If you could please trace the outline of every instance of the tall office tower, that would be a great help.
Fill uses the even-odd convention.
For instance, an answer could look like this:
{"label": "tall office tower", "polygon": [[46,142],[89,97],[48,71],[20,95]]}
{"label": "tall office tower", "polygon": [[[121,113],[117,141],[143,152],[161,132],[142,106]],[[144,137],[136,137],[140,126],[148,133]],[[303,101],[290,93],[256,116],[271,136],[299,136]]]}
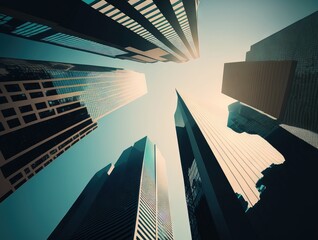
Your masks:
{"label": "tall office tower", "polygon": [[222,92],[227,95],[258,109],[278,119],[281,123],[309,130],[318,133],[318,100],[317,96],[318,88],[318,43],[317,39],[318,17],[318,11],[308,16],[272,35],[251,46],[250,50],[246,55],[246,62],[234,63],[225,64],[224,69]]}
{"label": "tall office tower", "polygon": [[67,149],[97,127],[97,121],[104,116],[138,98],[146,93],[147,89],[144,74],[112,68],[63,63],[10,59],[0,59],[0,108],[1,112],[0,133],[0,200],[3,200]]}
{"label": "tall office tower", "polygon": [[17,0],[0,0],[0,31],[11,35],[89,52],[122,59],[128,59],[148,63],[159,61],[166,62],[166,61],[183,62],[199,57],[199,51],[197,19],[198,0],[131,0],[127,1],[105,0],[57,0],[53,2],[49,2],[34,0],[27,1]]}
{"label": "tall office tower", "polygon": [[145,137],[123,152],[115,165],[110,165],[96,173],[59,224],[49,237],[50,240],[57,239],[114,239],[118,240],[123,239],[136,239],[140,240],[159,239],[173,239],[168,194],[168,188],[165,161],[155,144]]}
{"label": "tall office tower", "polygon": [[284,156],[285,160],[284,164],[273,166],[262,172],[264,176],[258,183],[258,185],[263,185],[267,188],[261,195],[260,201],[246,213],[260,238],[265,240],[270,239],[318,239],[318,234],[317,230],[318,222],[315,217],[318,211],[318,193],[312,189],[316,189],[316,170],[318,167],[318,150],[308,144],[290,133],[281,127],[277,121],[253,109],[235,102],[229,106],[228,126],[238,133],[246,132],[260,135],[274,147]]}
{"label": "tall office tower", "polygon": [[185,188],[191,229],[193,239],[256,239],[243,211],[256,205],[260,198],[260,193],[264,190],[264,186],[256,186],[258,181],[263,177],[262,171],[274,164],[280,164],[284,161],[284,157],[259,136],[251,136],[245,133],[238,134],[227,128],[225,123],[219,120],[218,114],[213,114],[213,109],[208,110],[197,104],[187,97],[182,96],[178,94],[178,104],[175,116],[175,121]]}

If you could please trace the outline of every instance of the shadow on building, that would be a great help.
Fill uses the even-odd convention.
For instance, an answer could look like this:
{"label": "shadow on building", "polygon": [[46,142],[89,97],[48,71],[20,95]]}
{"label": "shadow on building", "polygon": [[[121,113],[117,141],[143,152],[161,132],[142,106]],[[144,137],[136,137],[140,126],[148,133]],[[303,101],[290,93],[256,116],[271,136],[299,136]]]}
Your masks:
{"label": "shadow on building", "polygon": [[278,125],[278,122],[250,108],[239,103],[234,103],[229,106],[229,112],[228,127],[239,133],[244,132],[260,135],[266,140],[284,156],[285,162],[279,165],[273,165],[262,172],[264,177],[259,180],[256,187],[266,189],[262,191],[260,201],[253,207],[249,209],[246,213],[254,226],[261,239],[318,239],[318,221],[316,217],[318,213],[318,194],[315,190],[317,186],[316,172],[318,168],[318,150],[289,132]]}

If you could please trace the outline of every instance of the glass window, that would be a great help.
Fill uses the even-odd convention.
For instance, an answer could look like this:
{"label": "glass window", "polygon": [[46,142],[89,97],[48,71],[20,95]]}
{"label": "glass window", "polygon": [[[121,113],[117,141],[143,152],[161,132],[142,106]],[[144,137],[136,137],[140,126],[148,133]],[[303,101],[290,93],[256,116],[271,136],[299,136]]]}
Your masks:
{"label": "glass window", "polygon": [[11,98],[14,102],[17,101],[26,100],[27,98],[25,94],[20,94],[16,95],[12,95]]}
{"label": "glass window", "polygon": [[45,89],[46,88],[54,87],[52,82],[43,82],[42,85]]}
{"label": "glass window", "polygon": [[39,84],[40,83],[25,83],[24,86],[26,90],[30,90],[39,89],[41,88]]}
{"label": "glass window", "polygon": [[31,98],[36,98],[43,97],[43,93],[41,92],[33,92],[35,93],[30,93]]}
{"label": "glass window", "polygon": [[4,131],[5,130],[1,122],[0,123],[0,131]]}
{"label": "glass window", "polygon": [[14,109],[15,108],[10,108],[2,110],[2,113],[4,117],[9,117],[15,115],[16,115],[16,113]]}
{"label": "glass window", "polygon": [[37,119],[35,114],[28,114],[30,115],[23,116],[24,122],[27,123],[31,122]]}
{"label": "glass window", "polygon": [[1,96],[0,97],[0,104],[7,103],[8,102],[6,98],[7,97]]}
{"label": "glass window", "polygon": [[18,118],[14,118],[16,119],[8,120],[7,122],[10,128],[13,128],[21,125],[19,119]]}
{"label": "glass window", "polygon": [[27,105],[19,107],[21,113],[23,113],[28,112],[33,110],[33,109],[31,105]]}
{"label": "glass window", "polygon": [[55,110],[48,110],[46,111],[40,112],[39,114],[41,119],[51,116],[53,116],[55,114],[54,111]]}
{"label": "glass window", "polygon": [[9,85],[5,85],[6,90],[9,92],[17,92],[21,91],[21,89],[18,84],[7,84]]}
{"label": "glass window", "polygon": [[10,179],[10,183],[13,184],[14,184],[24,176],[20,173],[17,174],[13,177]]}
{"label": "glass window", "polygon": [[39,103],[35,104],[36,108],[38,109],[42,109],[46,108],[46,103],[44,102]]}
{"label": "glass window", "polygon": [[56,90],[49,90],[47,91],[46,92],[46,96],[48,96],[57,95],[57,94]]}

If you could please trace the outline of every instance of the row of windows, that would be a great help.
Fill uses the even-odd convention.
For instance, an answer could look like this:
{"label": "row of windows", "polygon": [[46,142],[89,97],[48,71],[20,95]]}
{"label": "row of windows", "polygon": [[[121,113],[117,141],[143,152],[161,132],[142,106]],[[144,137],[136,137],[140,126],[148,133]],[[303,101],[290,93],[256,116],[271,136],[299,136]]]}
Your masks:
{"label": "row of windows", "polygon": [[190,28],[188,20],[184,6],[182,0],[170,0],[170,2],[177,17],[179,23],[187,39],[187,40],[190,44],[193,51],[196,52],[196,49],[194,45],[193,39]]}
{"label": "row of windows", "polygon": [[140,11],[140,13],[144,15],[148,20],[150,22],[170,41],[178,48],[182,50],[184,54],[186,54],[189,59],[190,57],[186,47],[177,33],[157,7],[152,1],[145,2],[143,1],[129,1],[129,3],[133,5],[135,9]]}
{"label": "row of windows", "polygon": [[24,37],[29,37],[42,33],[51,29],[50,27],[43,25],[35,23],[27,22],[26,22],[19,26],[13,31],[11,33],[18,35],[20,35]]}
{"label": "row of windows", "polygon": [[2,14],[0,14],[0,25],[5,24],[12,19],[12,17]]}
{"label": "row of windows", "polygon": [[128,16],[112,5],[103,0],[102,0],[90,6],[106,16],[111,18],[115,21],[119,23],[123,26],[129,29],[139,35],[145,39],[161,48],[170,53],[178,58],[180,57],[177,55],[170,49],[160,41],[154,36],[146,29],[133,19]]}

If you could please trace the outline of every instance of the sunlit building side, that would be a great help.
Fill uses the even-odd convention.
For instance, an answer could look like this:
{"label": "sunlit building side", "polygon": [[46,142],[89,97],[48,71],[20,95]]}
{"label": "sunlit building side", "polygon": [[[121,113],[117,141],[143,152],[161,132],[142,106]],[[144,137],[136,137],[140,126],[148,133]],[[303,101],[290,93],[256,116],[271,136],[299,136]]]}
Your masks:
{"label": "sunlit building side", "polygon": [[193,239],[233,239],[255,239],[249,223],[244,212],[259,202],[261,192],[265,189],[261,186],[257,187],[257,183],[263,176],[262,171],[274,164],[280,164],[284,162],[283,156],[268,143],[258,136],[250,136],[246,133],[238,134],[227,128],[225,123],[221,122],[217,115],[213,115],[213,109],[207,109],[196,103],[191,99],[182,95],[178,94],[178,106],[175,115],[175,120],[182,168],[191,229]]}
{"label": "sunlit building side", "polygon": [[0,108],[1,112],[0,133],[0,182],[1,186],[0,193],[0,199],[3,200],[70,147],[96,128],[98,120],[115,110],[146,94],[147,90],[144,74],[113,68],[63,63],[12,59],[0,59]]}
{"label": "sunlit building side", "polygon": [[137,240],[160,239],[173,239],[169,202],[166,170],[165,161],[155,144],[145,137],[123,152],[115,165],[109,165],[95,174],[68,212],[50,236],[49,239],[131,239]]}

